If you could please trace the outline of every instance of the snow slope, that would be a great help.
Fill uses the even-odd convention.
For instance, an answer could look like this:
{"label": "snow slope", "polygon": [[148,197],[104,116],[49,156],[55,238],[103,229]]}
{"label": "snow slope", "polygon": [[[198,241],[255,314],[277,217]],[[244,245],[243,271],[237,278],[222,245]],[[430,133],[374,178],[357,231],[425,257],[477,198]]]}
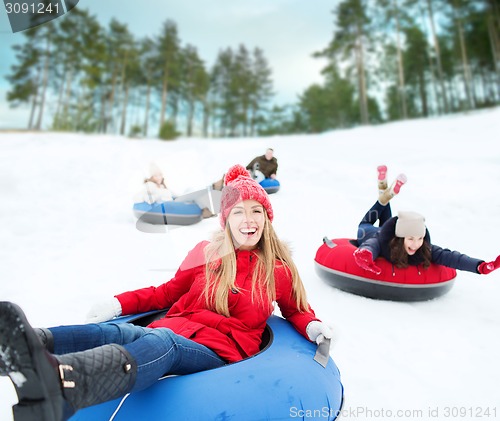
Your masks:
{"label": "snow slope", "polygon": [[[401,303],[377,301],[348,294],[331,288],[314,273],[313,257],[323,237],[355,236],[358,221],[377,198],[376,165],[387,163],[390,179],[404,171],[410,180],[393,202],[393,210],[415,210],[425,215],[433,242],[490,261],[500,254],[498,216],[500,212],[500,108],[464,115],[412,121],[311,135],[249,139],[194,139],[171,142],[59,133],[0,133],[0,274],[0,299],[20,303],[34,327],[81,323],[92,303],[126,290],[158,284],[170,278],[189,249],[202,239],[207,239],[219,227],[217,217],[192,226],[166,229],[163,233],[144,233],[136,229],[131,207],[132,199],[152,159],[165,169],[167,181],[178,195],[216,181],[232,163],[247,163],[271,145],[279,161],[280,193],[270,196],[275,210],[275,229],[291,245],[311,303],[319,317],[335,326],[338,338],[331,354],[342,372],[346,400],[342,419],[450,419],[453,414],[462,419],[500,418],[499,380],[500,376],[500,270],[484,277],[461,271],[451,292],[438,300],[420,303]],[[0,420],[11,420],[11,406],[17,398],[8,378],[0,378]]]}

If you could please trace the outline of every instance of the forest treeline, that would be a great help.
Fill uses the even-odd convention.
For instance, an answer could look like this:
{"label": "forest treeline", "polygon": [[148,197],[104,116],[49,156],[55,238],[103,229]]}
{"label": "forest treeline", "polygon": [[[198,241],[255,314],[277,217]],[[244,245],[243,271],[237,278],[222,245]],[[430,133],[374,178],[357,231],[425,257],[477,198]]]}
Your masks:
{"label": "forest treeline", "polygon": [[64,17],[24,32],[24,43],[15,46],[16,60],[7,78],[10,83],[7,99],[12,106],[28,103],[30,110],[28,129],[38,130],[44,127],[59,130],[173,138],[180,133],[186,136],[225,137],[316,132],[409,118],[424,117],[493,106],[500,102],[500,0],[344,0],[337,3],[332,12],[332,37],[323,50],[310,53],[325,61],[322,83],[311,85],[298,95],[296,104],[275,105],[272,70],[262,48],[249,49],[244,45],[221,48],[210,68],[200,56],[196,46],[182,43],[175,21],[166,20],[156,36],[137,39],[124,24],[113,18],[105,28],[88,10],[76,8]]}

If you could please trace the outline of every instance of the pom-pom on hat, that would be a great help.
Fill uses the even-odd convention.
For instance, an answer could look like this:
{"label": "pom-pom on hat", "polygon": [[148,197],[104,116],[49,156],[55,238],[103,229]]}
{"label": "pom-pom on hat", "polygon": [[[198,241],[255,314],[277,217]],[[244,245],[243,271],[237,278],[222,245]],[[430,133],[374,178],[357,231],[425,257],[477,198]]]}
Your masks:
{"label": "pom-pom on hat", "polygon": [[237,164],[229,168],[224,178],[224,187],[222,191],[221,203],[220,220],[222,228],[225,228],[228,215],[232,208],[238,203],[245,200],[256,200],[263,206],[267,213],[269,220],[273,222],[273,210],[267,193],[262,186],[255,181],[247,170],[241,165]]}
{"label": "pom-pom on hat", "polygon": [[404,238],[405,237],[424,237],[426,232],[425,219],[423,216],[415,212],[405,211],[399,211],[398,214],[398,218],[396,222],[395,229],[395,233],[396,237]]}

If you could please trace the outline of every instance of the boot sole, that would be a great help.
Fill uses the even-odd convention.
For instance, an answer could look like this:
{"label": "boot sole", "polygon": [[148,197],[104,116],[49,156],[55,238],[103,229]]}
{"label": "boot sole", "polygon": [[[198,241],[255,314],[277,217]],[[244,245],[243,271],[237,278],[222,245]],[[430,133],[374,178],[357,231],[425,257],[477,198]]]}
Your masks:
{"label": "boot sole", "polygon": [[14,421],[58,421],[62,419],[62,413],[64,402],[59,378],[55,367],[50,363],[48,355],[35,332],[27,320],[22,310],[15,304],[7,302],[0,302],[0,375],[9,376],[13,383],[18,397],[19,403],[13,406]]}

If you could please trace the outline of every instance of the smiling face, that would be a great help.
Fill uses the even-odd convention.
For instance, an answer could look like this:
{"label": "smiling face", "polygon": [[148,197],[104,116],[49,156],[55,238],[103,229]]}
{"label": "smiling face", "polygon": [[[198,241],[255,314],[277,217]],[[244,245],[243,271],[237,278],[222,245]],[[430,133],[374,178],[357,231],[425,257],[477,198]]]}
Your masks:
{"label": "smiling face", "polygon": [[235,248],[242,250],[250,250],[254,249],[262,236],[265,223],[265,211],[262,205],[257,200],[246,200],[236,204],[231,210],[226,221],[229,225]]}
{"label": "smiling face", "polygon": [[159,186],[161,185],[164,179],[162,175],[160,174],[155,174],[150,177],[150,180]]}
{"label": "smiling face", "polygon": [[424,240],[423,236],[419,237],[415,237],[412,236],[408,237],[404,237],[404,248],[408,255],[414,255],[422,245]]}

